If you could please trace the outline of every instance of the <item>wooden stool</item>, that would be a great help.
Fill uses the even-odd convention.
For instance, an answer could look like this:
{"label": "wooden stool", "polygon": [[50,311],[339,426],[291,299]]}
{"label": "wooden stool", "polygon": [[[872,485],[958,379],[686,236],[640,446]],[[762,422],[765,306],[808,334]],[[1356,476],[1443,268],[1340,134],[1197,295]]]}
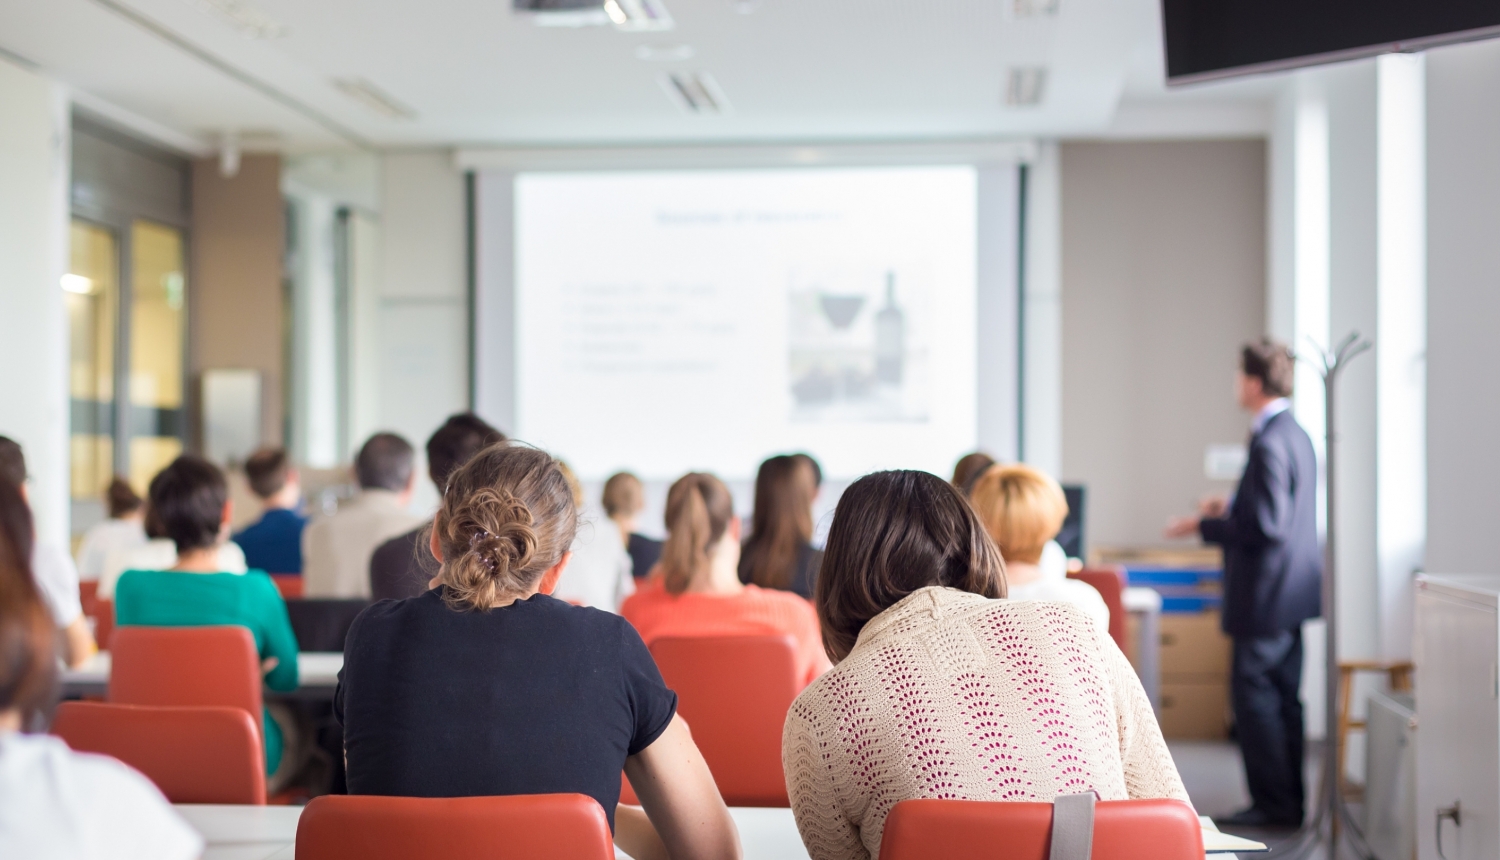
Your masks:
{"label": "wooden stool", "polygon": [[1412,688],[1412,676],[1414,664],[1409,662],[1355,661],[1339,661],[1339,674],[1337,754],[1337,770],[1339,790],[1344,795],[1351,794],[1350,786],[1346,785],[1345,768],[1345,755],[1348,735],[1351,730],[1365,731],[1366,721],[1350,717],[1353,678],[1357,672],[1387,672],[1390,689],[1394,692],[1409,692]]}

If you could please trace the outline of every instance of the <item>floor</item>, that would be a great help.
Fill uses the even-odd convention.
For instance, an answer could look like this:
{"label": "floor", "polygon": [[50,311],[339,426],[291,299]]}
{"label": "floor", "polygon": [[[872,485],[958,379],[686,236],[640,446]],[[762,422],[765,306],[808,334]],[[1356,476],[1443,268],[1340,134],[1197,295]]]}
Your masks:
{"label": "floor", "polygon": [[[1198,813],[1215,818],[1230,815],[1247,807],[1249,802],[1239,750],[1234,743],[1220,741],[1169,741],[1168,745],[1190,797]],[[1322,743],[1308,743],[1305,768],[1306,792],[1310,803],[1315,800]],[[1282,830],[1239,829],[1225,828],[1228,832],[1266,843],[1273,848],[1291,836],[1290,832]],[[1326,852],[1319,848],[1304,856],[1308,860],[1324,860]]]}

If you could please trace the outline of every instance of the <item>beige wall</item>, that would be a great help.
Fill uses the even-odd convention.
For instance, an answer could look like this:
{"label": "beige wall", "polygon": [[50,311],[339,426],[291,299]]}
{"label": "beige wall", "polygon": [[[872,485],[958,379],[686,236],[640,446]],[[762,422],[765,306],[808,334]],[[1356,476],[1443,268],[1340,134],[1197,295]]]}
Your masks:
{"label": "beige wall", "polygon": [[1161,531],[1169,515],[1188,512],[1200,494],[1229,491],[1233,485],[1205,479],[1203,458],[1206,445],[1244,443],[1250,421],[1234,405],[1232,384],[1238,345],[1264,332],[1266,265],[1266,145],[1262,140],[1067,143],[1061,146],[1063,414],[1062,479],[1088,485],[1087,537],[1090,547],[1162,544]]}
{"label": "beige wall", "polygon": [[262,375],[262,442],[280,445],[283,436],[284,324],[285,314],[283,292],[284,214],[279,155],[246,155],[235,177],[223,178],[217,159],[199,159],[193,163],[190,300],[191,321],[190,376],[196,387],[205,369],[258,369]]}

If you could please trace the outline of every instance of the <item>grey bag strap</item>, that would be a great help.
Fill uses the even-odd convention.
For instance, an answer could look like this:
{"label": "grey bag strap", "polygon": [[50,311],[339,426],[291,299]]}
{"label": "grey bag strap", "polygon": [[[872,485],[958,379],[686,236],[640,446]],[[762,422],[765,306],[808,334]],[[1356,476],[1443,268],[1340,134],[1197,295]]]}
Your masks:
{"label": "grey bag strap", "polygon": [[1049,860],[1089,860],[1091,854],[1096,796],[1094,791],[1079,794],[1059,795],[1054,799]]}

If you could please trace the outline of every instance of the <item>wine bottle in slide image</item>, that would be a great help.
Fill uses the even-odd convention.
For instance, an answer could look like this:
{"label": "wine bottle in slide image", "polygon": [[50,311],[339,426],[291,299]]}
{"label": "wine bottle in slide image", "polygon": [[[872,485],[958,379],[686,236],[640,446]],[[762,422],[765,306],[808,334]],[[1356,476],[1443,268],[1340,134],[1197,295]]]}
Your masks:
{"label": "wine bottle in slide image", "polygon": [[897,384],[902,383],[905,346],[905,316],[895,302],[895,271],[888,271],[886,278],[886,304],[875,316],[875,338],[876,378],[879,382]]}

